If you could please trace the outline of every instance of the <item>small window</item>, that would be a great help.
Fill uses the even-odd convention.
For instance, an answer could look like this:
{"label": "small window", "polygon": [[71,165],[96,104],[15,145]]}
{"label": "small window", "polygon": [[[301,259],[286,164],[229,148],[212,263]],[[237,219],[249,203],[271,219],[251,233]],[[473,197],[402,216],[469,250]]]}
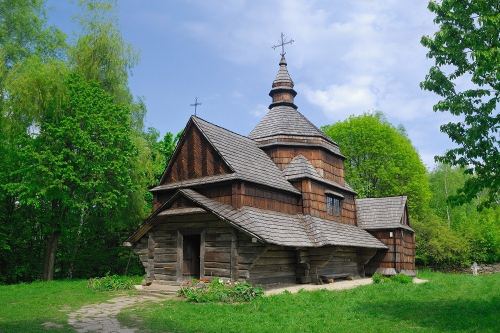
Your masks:
{"label": "small window", "polygon": [[329,215],[336,216],[340,216],[341,212],[341,206],[342,204],[341,199],[335,196],[326,194],[326,200],[327,212]]}

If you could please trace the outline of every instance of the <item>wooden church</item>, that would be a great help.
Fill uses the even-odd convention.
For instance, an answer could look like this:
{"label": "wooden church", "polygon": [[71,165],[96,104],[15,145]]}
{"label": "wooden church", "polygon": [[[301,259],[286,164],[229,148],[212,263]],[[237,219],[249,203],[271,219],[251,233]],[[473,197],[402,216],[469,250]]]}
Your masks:
{"label": "wooden church", "polygon": [[344,157],[336,143],[326,136],[297,110],[294,99],[297,94],[287,68],[287,63],[282,53],[278,72],[269,94],[272,100],[267,113],[248,136],[238,134],[195,116],[189,119],[174,154],[157,187],[153,188],[154,211],[128,239],[125,244],[133,247],[145,268],[147,281],[160,281],[181,282],[186,279],[218,277],[260,284],[285,283],[317,283],[343,277],[355,278],[379,272],[389,275],[399,273],[414,275],[415,244],[413,231],[409,224],[406,197],[356,199],[356,192],[344,180]]}

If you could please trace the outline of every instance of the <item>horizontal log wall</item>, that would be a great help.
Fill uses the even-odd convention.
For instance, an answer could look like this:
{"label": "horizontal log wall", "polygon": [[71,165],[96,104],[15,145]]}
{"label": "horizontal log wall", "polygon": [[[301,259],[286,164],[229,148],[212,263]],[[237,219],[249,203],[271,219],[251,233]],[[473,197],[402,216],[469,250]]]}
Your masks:
{"label": "horizontal log wall", "polygon": [[225,204],[232,205],[232,183],[226,183],[224,184],[212,184],[209,186],[201,187],[195,190],[201,194],[207,197],[215,200]]}
{"label": "horizontal log wall", "polygon": [[246,183],[242,183],[240,190],[232,193],[236,196],[241,195],[240,201],[238,206],[248,206],[267,210],[271,210],[291,214],[302,213],[302,201],[300,196],[265,188],[265,187],[254,184]]}
{"label": "horizontal log wall", "polygon": [[295,156],[302,155],[309,160],[309,161],[324,178],[330,180],[337,182],[341,185],[345,185],[344,178],[344,169],[343,160],[339,157],[330,152],[329,152],[317,147],[292,147],[280,146],[274,147],[263,148],[279,168],[283,170]]}
{"label": "horizontal log wall", "polygon": [[[168,281],[177,281],[182,278],[182,261],[182,254],[182,248],[179,244],[178,234],[200,233],[204,235],[202,243],[201,253],[203,254],[200,258],[202,265],[200,272],[200,276],[214,276],[230,278],[232,267],[236,268],[231,253],[233,238],[233,228],[210,214],[195,214],[190,215],[167,218],[157,223],[151,230],[148,236],[143,237],[136,245],[134,250],[139,256],[146,271],[146,275],[152,279]],[[152,249],[148,249],[148,242],[154,244]]]}
{"label": "horizontal log wall", "polygon": [[358,252],[357,249],[348,247],[323,247],[321,248],[317,248],[309,249],[310,270],[313,281],[317,281],[321,275],[326,275],[346,273],[352,275],[353,277],[363,275],[363,264],[358,256]]}
{"label": "horizontal log wall", "polygon": [[290,283],[295,283],[296,279],[296,266],[297,258],[295,249],[291,248],[272,245],[267,245],[263,251],[255,258],[249,269],[249,282],[257,284]]}

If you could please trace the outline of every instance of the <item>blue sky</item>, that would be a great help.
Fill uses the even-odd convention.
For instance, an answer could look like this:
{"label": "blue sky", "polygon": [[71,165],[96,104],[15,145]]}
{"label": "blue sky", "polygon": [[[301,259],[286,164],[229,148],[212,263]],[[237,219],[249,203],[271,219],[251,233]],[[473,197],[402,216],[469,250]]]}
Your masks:
{"label": "blue sky", "polygon": [[[432,16],[426,9],[427,1],[401,0],[375,1],[363,0],[341,1],[262,0],[204,1],[120,0],[118,4],[117,18],[124,37],[140,53],[140,60],[130,76],[130,85],[133,95],[144,97],[148,110],[146,125],[156,127],[162,133],[169,131],[176,132],[182,129],[193,111],[189,105],[197,95],[203,104],[198,108],[200,117],[242,134],[247,135],[265,113],[270,102],[268,93],[278,68],[279,52],[270,47],[278,42],[281,31],[296,41],[287,51],[288,68],[298,91],[296,103],[302,113],[318,126],[334,123],[351,115],[378,110],[384,112],[391,123],[403,126],[428,167],[434,166],[433,156],[453,146],[447,136],[439,131],[440,125],[453,119],[448,113],[434,113],[431,106],[438,100],[432,93],[420,90],[419,86],[432,62],[425,57],[426,50],[419,43],[421,36],[435,31]],[[79,11],[74,3],[60,0],[48,0],[49,22],[59,27],[70,36],[74,36],[77,27],[72,19]]]}

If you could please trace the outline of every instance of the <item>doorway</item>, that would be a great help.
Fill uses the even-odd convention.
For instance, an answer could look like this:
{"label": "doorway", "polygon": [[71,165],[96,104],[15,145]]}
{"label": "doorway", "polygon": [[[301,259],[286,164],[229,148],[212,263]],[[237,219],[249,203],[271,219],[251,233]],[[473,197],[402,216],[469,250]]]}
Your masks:
{"label": "doorway", "polygon": [[183,235],[183,278],[200,278],[200,248],[201,238],[200,233],[196,235]]}

